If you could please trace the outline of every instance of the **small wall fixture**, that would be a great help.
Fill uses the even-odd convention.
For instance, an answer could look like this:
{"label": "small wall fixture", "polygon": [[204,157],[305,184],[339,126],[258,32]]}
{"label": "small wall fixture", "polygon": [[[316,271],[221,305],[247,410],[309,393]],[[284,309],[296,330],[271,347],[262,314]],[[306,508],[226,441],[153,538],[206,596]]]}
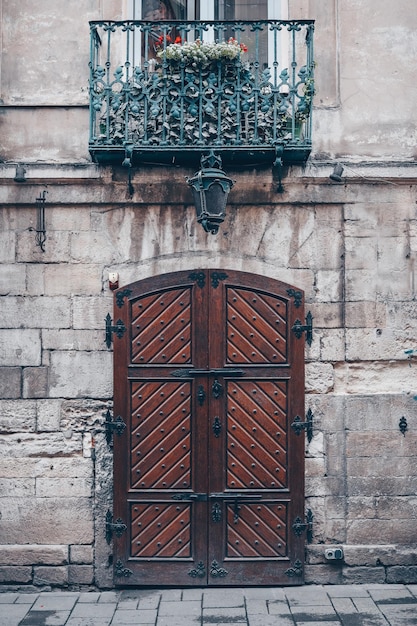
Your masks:
{"label": "small wall fixture", "polygon": [[230,191],[234,184],[232,180],[226,176],[225,172],[221,169],[222,163],[220,156],[214,154],[212,149],[209,154],[201,156],[201,168],[192,178],[187,178],[187,182],[192,189],[197,216],[197,220],[202,226],[204,230],[214,235],[217,234],[220,224],[225,220],[227,198]]}
{"label": "small wall fixture", "polygon": [[37,214],[37,225],[36,229],[32,228],[28,230],[35,231],[36,235],[35,238],[36,244],[40,247],[42,252],[45,252],[45,248],[44,246],[46,239],[45,211],[46,194],[47,192],[45,189],[36,200]]}
{"label": "small wall fixture", "polygon": [[334,167],[333,172],[330,174],[329,178],[333,181],[338,182],[342,182],[342,176],[344,169],[344,167],[339,163],[337,163]]}
{"label": "small wall fixture", "polygon": [[25,176],[26,170],[23,165],[19,164],[16,167],[16,171],[14,179],[14,181],[19,183],[26,182],[26,178]]}

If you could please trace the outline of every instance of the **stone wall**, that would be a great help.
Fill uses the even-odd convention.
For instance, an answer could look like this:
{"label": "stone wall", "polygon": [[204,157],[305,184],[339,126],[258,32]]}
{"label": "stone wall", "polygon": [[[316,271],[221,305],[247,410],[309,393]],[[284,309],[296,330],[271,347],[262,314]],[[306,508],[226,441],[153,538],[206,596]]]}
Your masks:
{"label": "stone wall", "polygon": [[[10,178],[11,166],[1,166],[1,223],[0,436],[0,580],[8,586],[112,586],[111,549],[104,540],[105,515],[112,498],[112,455],[103,431],[104,416],[112,398],[112,353],[104,343],[104,318],[112,309],[112,294],[108,286],[108,271],[118,271],[121,285],[165,272],[204,267],[230,268],[267,275],[305,289],[307,307],[314,316],[314,341],[306,353],[307,406],[314,412],[314,438],[306,448],[306,505],[314,514],[314,539],[307,549],[306,582],[416,582],[417,556],[414,540],[414,523],[417,505],[416,435],[415,426],[416,363],[404,351],[415,347],[417,309],[414,292],[414,265],[417,251],[415,185],[410,178],[410,167],[387,172],[387,178],[378,185],[365,181],[353,167],[344,184],[333,184],[327,177],[332,168],[316,166],[290,173],[284,182],[285,192],[277,195],[270,171],[230,173],[237,183],[230,195],[227,219],[218,236],[206,235],[196,223],[189,190],[184,180],[187,170],[157,168],[134,171],[134,199],[128,199],[125,173],[88,166],[77,179],[77,168],[55,167],[52,173],[39,165],[34,182],[15,184]],[[47,189],[45,253],[34,244],[35,199],[43,188]],[[331,564],[323,557],[325,548],[342,545],[345,559]],[[409,430],[403,435],[398,427],[401,416],[406,418]]]}

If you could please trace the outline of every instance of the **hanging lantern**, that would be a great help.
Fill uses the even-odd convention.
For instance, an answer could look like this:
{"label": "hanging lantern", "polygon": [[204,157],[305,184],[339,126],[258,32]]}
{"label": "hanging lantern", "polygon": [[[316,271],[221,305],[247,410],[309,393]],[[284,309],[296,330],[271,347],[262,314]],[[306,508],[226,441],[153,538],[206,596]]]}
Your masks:
{"label": "hanging lantern", "polygon": [[201,156],[201,168],[192,178],[187,178],[187,182],[192,189],[197,216],[197,221],[201,224],[205,231],[213,234],[217,234],[220,224],[225,220],[227,197],[234,183],[225,173],[221,168],[222,164],[220,156],[215,155],[212,149],[208,156]]}

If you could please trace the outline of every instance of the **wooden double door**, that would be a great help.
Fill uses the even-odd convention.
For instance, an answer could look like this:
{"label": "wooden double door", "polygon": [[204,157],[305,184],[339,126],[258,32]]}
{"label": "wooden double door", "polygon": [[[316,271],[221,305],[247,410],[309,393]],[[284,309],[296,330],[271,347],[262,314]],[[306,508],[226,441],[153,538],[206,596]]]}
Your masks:
{"label": "wooden double door", "polygon": [[148,586],[172,585],[179,586],[302,584],[303,578],[304,537],[295,523],[304,517],[304,436],[289,426],[304,416],[304,338],[292,332],[296,319],[303,319],[303,294],[289,285],[261,276],[236,271],[198,270],[153,277],[122,288],[115,293],[114,319],[119,330],[114,339],[114,418],[127,426],[114,436],[114,563],[116,584]]}

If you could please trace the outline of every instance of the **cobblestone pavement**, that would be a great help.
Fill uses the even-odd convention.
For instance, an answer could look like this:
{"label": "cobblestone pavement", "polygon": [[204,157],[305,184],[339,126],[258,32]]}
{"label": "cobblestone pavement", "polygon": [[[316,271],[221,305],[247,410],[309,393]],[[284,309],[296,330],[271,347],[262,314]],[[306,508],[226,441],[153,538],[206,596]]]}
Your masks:
{"label": "cobblestone pavement", "polygon": [[198,626],[207,625],[226,626],[231,624],[246,626],[337,626],[376,626],[389,625],[394,626],[417,625],[417,585],[386,585],[371,584],[363,585],[254,588],[127,590],[99,592],[73,592],[59,591],[35,593],[0,592],[0,626],[125,626],[134,624],[141,626]]}

